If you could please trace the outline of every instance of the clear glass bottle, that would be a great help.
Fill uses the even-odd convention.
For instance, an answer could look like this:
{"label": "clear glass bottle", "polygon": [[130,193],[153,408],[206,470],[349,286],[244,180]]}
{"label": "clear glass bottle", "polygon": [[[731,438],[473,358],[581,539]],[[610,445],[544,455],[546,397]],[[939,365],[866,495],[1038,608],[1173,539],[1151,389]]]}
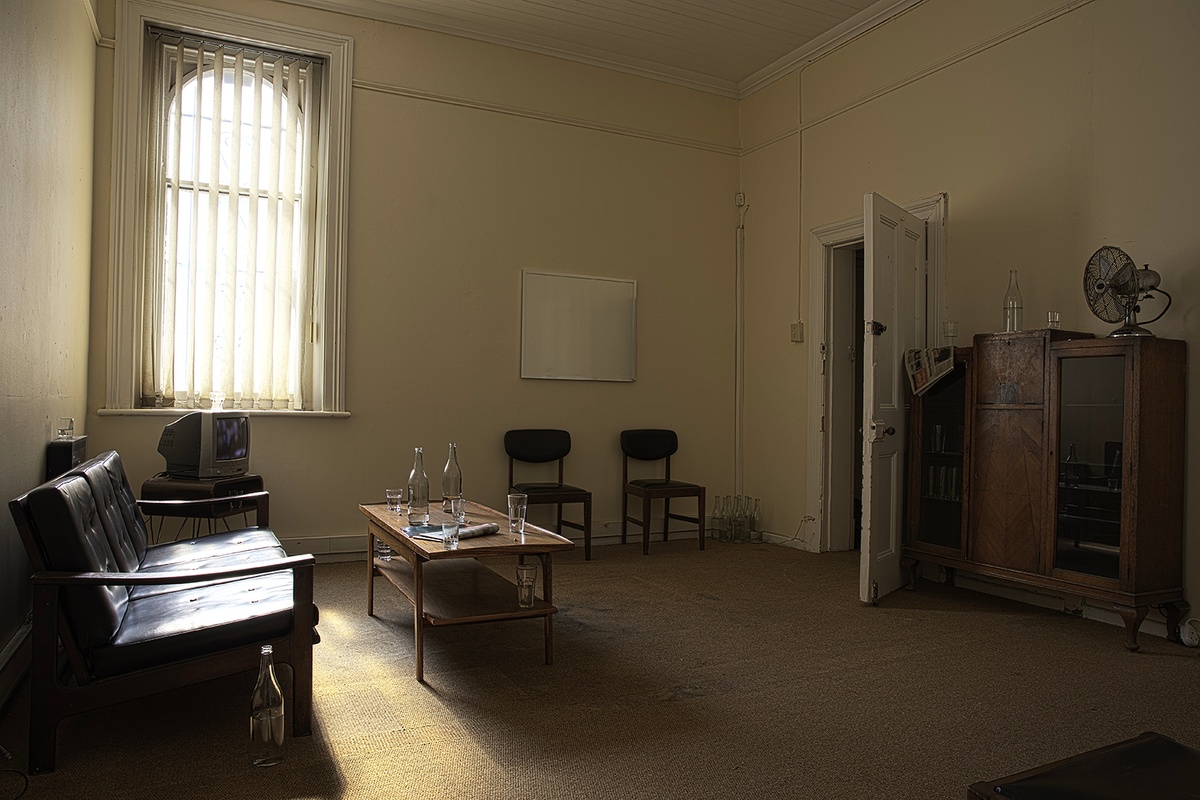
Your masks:
{"label": "clear glass bottle", "polygon": [[456,444],[452,442],[449,446],[449,455],[443,471],[442,484],[442,511],[450,514],[452,510],[451,504],[453,499],[462,498],[462,474],[458,462]]}
{"label": "clear glass bottle", "polygon": [[252,695],[250,720],[251,760],[253,765],[262,767],[275,765],[283,761],[283,750],[285,723],[283,696],[275,674],[273,662],[273,646],[262,645],[259,673]]}
{"label": "clear glass bottle", "polygon": [[1010,272],[1009,284],[1003,300],[1004,328],[1005,332],[1019,331],[1022,327],[1023,306],[1022,299],[1017,280],[1017,271],[1013,268]]}
{"label": "clear glass bottle", "polygon": [[426,525],[429,520],[429,483],[423,464],[423,451],[422,447],[415,447],[414,452],[414,463],[408,481],[408,520],[411,525]]}

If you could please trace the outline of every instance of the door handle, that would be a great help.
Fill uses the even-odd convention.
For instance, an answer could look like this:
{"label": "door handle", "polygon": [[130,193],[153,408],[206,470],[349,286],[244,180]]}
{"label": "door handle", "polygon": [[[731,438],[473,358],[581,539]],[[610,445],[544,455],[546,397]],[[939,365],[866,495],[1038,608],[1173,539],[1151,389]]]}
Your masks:
{"label": "door handle", "polygon": [[884,421],[880,420],[872,420],[870,426],[872,437],[872,441],[882,441],[884,437],[896,434],[896,429],[889,425],[884,428]]}

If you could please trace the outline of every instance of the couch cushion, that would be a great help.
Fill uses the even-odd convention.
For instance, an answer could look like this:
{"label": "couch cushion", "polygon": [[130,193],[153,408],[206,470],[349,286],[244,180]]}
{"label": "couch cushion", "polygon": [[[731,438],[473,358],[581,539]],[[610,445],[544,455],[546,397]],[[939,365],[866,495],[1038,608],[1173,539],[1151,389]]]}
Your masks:
{"label": "couch cushion", "polygon": [[[70,473],[82,475],[90,487],[112,551],[123,571],[135,571],[138,567],[141,554],[130,531],[128,518],[119,493],[119,479],[112,474],[115,469],[122,477],[124,473],[114,451],[87,461]],[[146,549],[143,536],[141,550]]]}
{"label": "couch cushion", "polygon": [[249,645],[286,635],[292,627],[292,575],[285,571],[144,597],[129,602],[120,631],[110,644],[92,650],[89,655],[94,675],[100,678]]}
{"label": "couch cushion", "polygon": [[101,471],[108,476],[115,496],[116,507],[124,517],[129,543],[140,560],[148,544],[147,527],[119,455],[114,451],[107,451],[76,470],[83,470],[93,463],[99,465],[93,472],[98,477]]}
{"label": "couch cushion", "polygon": [[[144,575],[152,575],[156,572],[198,571],[245,566],[268,560],[286,558],[288,553],[281,547],[276,546],[230,552],[198,552],[196,558],[180,562],[160,564],[142,568],[138,573]],[[130,587],[130,598],[136,599],[162,593],[235,580],[241,580],[241,577],[187,584],[145,585]]]}
{"label": "couch cushion", "polygon": [[279,546],[279,540],[269,528],[247,528],[200,537],[147,546],[140,564],[140,570],[169,568],[173,564],[189,563],[196,560],[256,550],[270,550],[270,553],[261,554],[260,561],[277,557],[274,552]]}
{"label": "couch cushion", "polygon": [[[40,538],[48,570],[68,572],[122,572],[121,566],[113,553],[88,482],[80,475],[68,474],[32,490],[28,496],[28,505],[36,536]],[[63,611],[79,646],[85,650],[108,642],[120,627],[127,609],[128,594],[124,586],[67,587],[62,594]]]}

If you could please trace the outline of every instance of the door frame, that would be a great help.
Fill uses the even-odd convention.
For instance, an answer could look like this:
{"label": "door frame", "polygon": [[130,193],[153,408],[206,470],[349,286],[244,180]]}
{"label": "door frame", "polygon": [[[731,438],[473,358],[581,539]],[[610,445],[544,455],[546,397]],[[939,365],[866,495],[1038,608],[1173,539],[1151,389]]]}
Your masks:
{"label": "door frame", "polygon": [[[832,459],[832,445],[825,420],[828,408],[833,407],[831,372],[837,362],[829,361],[830,367],[826,371],[822,348],[828,346],[832,313],[830,273],[834,266],[834,250],[864,243],[864,218],[860,216],[814,228],[810,232],[809,287],[809,330],[814,333],[815,350],[810,353],[808,371],[808,430],[806,500],[807,514],[815,519],[819,534],[816,551],[849,550],[853,545],[853,533],[831,532],[824,495]],[[948,194],[942,193],[904,205],[903,209],[926,222],[926,342],[942,344],[942,326],[945,304],[945,261]]]}

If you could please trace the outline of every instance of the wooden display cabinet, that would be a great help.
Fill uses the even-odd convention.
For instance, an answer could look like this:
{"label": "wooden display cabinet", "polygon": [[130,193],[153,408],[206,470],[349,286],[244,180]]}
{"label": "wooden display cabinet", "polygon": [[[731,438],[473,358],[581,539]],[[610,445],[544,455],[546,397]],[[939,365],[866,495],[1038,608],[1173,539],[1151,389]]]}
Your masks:
{"label": "wooden display cabinet", "polygon": [[1182,591],[1185,342],[1148,337],[1092,338],[1090,334],[1042,330],[975,336],[973,351],[956,357],[956,370],[971,378],[964,388],[950,382],[943,391],[963,396],[963,478],[961,515],[943,511],[929,494],[930,467],[940,468],[946,455],[929,449],[931,428],[944,413],[940,399],[926,395],[913,402],[910,448],[909,524],[905,553],[915,574],[919,561],[942,564],[951,583],[956,569],[1111,603],[1126,623],[1128,649],[1137,650],[1137,631],[1151,606],[1163,609],[1170,638],[1176,639],[1178,622],[1187,606]]}

